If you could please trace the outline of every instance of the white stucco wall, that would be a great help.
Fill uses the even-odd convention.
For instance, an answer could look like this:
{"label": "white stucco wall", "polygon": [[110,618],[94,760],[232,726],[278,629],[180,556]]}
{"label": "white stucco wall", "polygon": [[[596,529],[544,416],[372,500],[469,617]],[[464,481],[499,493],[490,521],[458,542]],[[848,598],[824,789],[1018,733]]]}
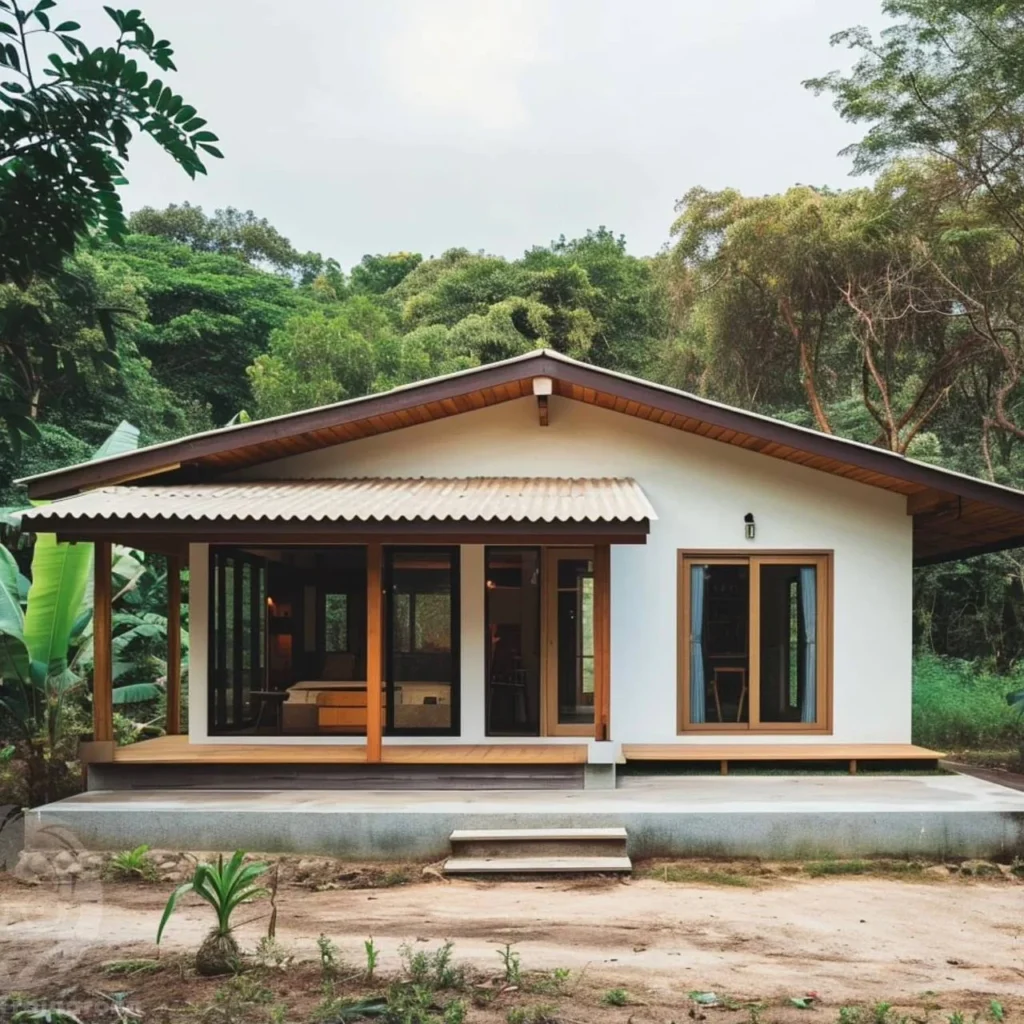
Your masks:
{"label": "white stucco wall", "polygon": [[[612,738],[618,742],[765,742],[765,734],[676,736],[677,551],[681,549],[830,550],[834,552],[834,693],[832,737],[786,735],[786,742],[910,742],[912,625],[912,523],[901,496],[588,405],[553,397],[548,428],[539,427],[534,400],[525,399],[267,464],[238,475],[238,479],[480,475],[633,476],[641,484],[659,515],[646,545],[612,548]],[[462,742],[483,741],[483,552],[477,545],[462,549]],[[193,548],[193,634],[205,631],[205,595],[196,594],[205,575],[206,554]],[[193,635],[192,708],[205,707],[205,643]],[[756,542],[743,539],[743,517],[748,511],[756,516]],[[205,734],[205,715],[194,715],[193,737]]]}

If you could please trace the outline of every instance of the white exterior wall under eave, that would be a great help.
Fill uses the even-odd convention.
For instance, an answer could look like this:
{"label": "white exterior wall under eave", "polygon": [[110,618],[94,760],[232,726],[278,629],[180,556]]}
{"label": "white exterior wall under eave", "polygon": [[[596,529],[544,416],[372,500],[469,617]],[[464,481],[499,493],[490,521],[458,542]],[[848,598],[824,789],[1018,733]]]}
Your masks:
{"label": "white exterior wall under eave", "polygon": [[[658,513],[646,545],[612,547],[612,738],[619,743],[767,741],[769,734],[676,735],[677,553],[680,549],[829,550],[834,552],[834,669],[833,742],[910,742],[912,626],[912,522],[899,495],[614,412],[560,398],[550,399],[550,426],[539,426],[535,401],[527,398],[262,465],[236,475],[237,479],[415,476],[629,476],[638,480]],[[463,548],[462,742],[483,740],[483,566],[479,546]],[[191,677],[193,708],[205,707],[205,674],[198,664]],[[756,518],[756,541],[744,540],[743,516],[750,511]],[[205,609],[192,608],[195,634],[205,631]],[[784,742],[824,742],[829,737],[789,735]],[[193,665],[206,648],[193,640]]]}

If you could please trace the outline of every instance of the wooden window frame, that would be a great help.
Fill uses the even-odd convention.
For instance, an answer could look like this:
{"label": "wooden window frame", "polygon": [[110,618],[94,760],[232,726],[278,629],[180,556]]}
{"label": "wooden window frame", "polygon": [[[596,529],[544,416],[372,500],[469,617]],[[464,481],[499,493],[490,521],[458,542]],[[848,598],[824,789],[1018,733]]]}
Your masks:
{"label": "wooden window frame", "polygon": [[[834,591],[833,552],[829,550],[681,550],[677,551],[677,682],[678,734],[706,733],[760,735],[831,735],[833,731],[833,667]],[[750,569],[749,582],[750,608],[748,646],[748,723],[713,722],[695,723],[690,721],[690,662],[689,639],[690,602],[690,567],[695,564],[747,565]],[[814,723],[778,723],[760,722],[760,566],[773,565],[814,565],[817,571],[817,619],[819,624],[817,642],[817,691],[818,721]]]}

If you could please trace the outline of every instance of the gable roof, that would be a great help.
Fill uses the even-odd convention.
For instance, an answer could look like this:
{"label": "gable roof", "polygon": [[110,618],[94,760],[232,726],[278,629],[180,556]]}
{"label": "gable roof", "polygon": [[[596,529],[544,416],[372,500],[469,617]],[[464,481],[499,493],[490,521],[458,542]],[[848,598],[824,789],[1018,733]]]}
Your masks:
{"label": "gable roof", "polygon": [[145,479],[147,483],[210,482],[231,471],[532,395],[534,377],[551,378],[553,396],[584,402],[905,495],[914,521],[914,559],[920,565],[1024,544],[1024,492],[923,463],[883,449],[809,429],[585,363],[549,350],[538,350],[517,357],[318,408],[203,433],[24,479],[32,499],[58,498],[87,489]]}

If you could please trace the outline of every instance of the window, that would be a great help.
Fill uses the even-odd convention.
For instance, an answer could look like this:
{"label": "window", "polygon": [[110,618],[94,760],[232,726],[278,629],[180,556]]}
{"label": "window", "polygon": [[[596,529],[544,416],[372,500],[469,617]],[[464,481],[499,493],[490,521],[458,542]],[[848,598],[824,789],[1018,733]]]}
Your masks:
{"label": "window", "polygon": [[326,653],[346,653],[350,650],[349,639],[348,606],[348,595],[344,593],[324,593],[324,648]]}
{"label": "window", "polygon": [[829,732],[831,681],[830,646],[831,556],[794,553],[753,555],[681,555],[680,566],[679,679],[680,731]]}

